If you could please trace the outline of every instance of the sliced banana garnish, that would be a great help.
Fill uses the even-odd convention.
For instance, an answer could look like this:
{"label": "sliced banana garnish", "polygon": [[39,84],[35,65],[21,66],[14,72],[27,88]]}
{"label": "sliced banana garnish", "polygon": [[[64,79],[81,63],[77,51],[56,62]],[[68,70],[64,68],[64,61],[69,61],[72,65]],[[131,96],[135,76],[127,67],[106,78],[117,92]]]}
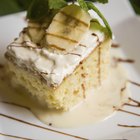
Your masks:
{"label": "sliced banana garnish", "polygon": [[75,46],[77,46],[86,33],[89,28],[90,24],[90,20],[91,18],[89,14],[78,6],[73,4],[65,7],[56,14],[46,32],[46,41],[48,45],[49,49],[55,50],[59,52],[62,51],[69,52],[74,49]]}

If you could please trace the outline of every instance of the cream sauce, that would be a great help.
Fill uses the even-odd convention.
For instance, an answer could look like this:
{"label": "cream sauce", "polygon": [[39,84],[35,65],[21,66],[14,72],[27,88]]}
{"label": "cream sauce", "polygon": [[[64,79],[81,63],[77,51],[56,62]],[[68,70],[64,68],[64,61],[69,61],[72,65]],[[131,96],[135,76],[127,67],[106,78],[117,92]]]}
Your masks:
{"label": "cream sauce", "polygon": [[81,103],[71,110],[67,112],[63,112],[54,110],[47,109],[46,107],[43,107],[36,103],[35,99],[30,99],[33,97],[29,97],[29,95],[24,93],[24,91],[18,88],[12,89],[8,84],[7,86],[7,82],[2,82],[5,80],[0,80],[0,100],[18,104],[24,106],[28,107],[33,113],[38,118],[43,122],[49,125],[50,124],[55,127],[70,128],[75,127],[79,127],[96,123],[106,119],[112,115],[115,111],[114,106],[117,108],[121,108],[123,104],[128,102],[129,93],[128,86],[126,82],[127,80],[127,76],[126,72],[122,67],[120,64],[116,67],[111,67],[110,70],[110,75],[100,88],[96,89],[94,89],[94,92],[89,91],[89,96]]}

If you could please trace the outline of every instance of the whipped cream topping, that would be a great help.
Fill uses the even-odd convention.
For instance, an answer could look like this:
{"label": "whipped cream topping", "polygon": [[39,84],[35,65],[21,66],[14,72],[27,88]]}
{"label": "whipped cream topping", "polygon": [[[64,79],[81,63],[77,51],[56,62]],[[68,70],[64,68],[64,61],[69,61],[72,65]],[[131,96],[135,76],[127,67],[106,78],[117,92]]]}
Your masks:
{"label": "whipped cream topping", "polygon": [[104,33],[97,30],[89,30],[85,35],[84,37],[77,47],[73,48],[75,49],[70,52],[67,52],[62,54],[54,52],[50,52],[45,45],[40,48],[36,45],[38,44],[33,43],[27,33],[22,33],[21,31],[19,38],[12,43],[8,46],[8,54],[14,58],[14,63],[16,63],[19,67],[26,66],[26,68],[32,71],[36,71],[39,74],[45,79],[48,86],[52,86],[56,87],[61,84],[61,83],[66,76],[70,75],[83,59],[87,57],[99,44],[99,43],[103,41],[105,37]]}

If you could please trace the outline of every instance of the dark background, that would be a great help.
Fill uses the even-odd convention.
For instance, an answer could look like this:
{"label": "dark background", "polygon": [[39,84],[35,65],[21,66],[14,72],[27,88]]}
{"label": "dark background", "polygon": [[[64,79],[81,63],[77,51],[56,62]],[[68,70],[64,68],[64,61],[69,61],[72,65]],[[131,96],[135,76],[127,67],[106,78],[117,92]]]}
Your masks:
{"label": "dark background", "polygon": [[[0,0],[0,16],[6,15],[9,14],[18,12],[23,11],[28,9],[28,7],[32,1],[33,0]],[[137,14],[140,14],[140,0],[129,0],[132,5],[134,9]]]}

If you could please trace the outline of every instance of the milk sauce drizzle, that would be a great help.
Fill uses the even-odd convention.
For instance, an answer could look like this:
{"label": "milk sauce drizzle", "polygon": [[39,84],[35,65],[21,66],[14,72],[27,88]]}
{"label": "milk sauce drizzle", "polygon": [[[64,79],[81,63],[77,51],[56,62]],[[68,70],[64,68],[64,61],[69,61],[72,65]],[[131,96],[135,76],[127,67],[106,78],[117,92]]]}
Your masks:
{"label": "milk sauce drizzle", "polygon": [[[110,116],[115,111],[113,107],[116,106],[117,108],[121,108],[121,106],[129,101],[129,92],[127,84],[127,75],[125,74],[125,70],[120,66],[118,64],[117,68],[115,67],[116,68],[111,67],[110,70],[110,75],[100,88],[89,91],[89,95],[79,105],[70,111],[66,112],[63,112],[58,110],[54,110],[48,109],[45,107],[41,106],[34,100],[28,94],[24,94],[23,90],[18,89],[14,89],[12,90],[9,85],[5,85],[5,90],[3,85],[1,83],[0,85],[1,85],[0,89],[4,92],[0,92],[1,96],[1,101],[5,104],[10,104],[16,106],[23,107],[28,110],[30,111],[38,118],[43,122],[54,127],[70,128],[75,127],[79,127],[94,124],[104,120]],[[6,93],[4,94],[1,93]],[[79,116],[84,116],[82,117]]]}

